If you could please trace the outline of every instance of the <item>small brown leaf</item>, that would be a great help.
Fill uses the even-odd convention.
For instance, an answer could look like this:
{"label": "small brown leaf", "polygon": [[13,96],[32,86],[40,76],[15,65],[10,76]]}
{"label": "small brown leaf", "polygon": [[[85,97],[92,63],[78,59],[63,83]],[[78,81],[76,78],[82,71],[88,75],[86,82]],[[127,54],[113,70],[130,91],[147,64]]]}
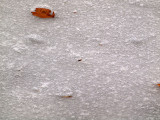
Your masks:
{"label": "small brown leaf", "polygon": [[55,14],[54,11],[52,15],[50,14],[51,12],[51,10],[44,8],[36,8],[35,12],[31,12],[32,14],[32,15],[42,18],[54,18]]}

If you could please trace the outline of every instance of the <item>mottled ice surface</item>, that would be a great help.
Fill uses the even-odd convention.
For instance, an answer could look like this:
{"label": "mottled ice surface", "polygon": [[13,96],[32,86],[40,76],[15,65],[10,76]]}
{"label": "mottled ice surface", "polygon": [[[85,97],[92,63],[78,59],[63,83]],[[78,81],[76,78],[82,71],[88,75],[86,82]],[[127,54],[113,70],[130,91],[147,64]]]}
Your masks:
{"label": "mottled ice surface", "polygon": [[[160,87],[155,85],[160,82],[160,0],[0,0],[0,91],[0,120],[160,120]],[[37,7],[45,7],[55,11],[56,15],[55,18],[43,19],[34,16],[30,13]],[[61,96],[73,96],[69,98],[64,98]]]}

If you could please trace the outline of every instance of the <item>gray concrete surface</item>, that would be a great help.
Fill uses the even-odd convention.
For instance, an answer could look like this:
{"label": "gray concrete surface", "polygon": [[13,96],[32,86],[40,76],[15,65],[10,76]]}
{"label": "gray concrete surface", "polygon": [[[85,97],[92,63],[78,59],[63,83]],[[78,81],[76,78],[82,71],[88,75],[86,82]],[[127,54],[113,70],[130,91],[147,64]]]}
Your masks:
{"label": "gray concrete surface", "polygon": [[[160,87],[155,85],[160,82],[160,20],[160,0],[0,0],[0,91],[0,120],[160,120]],[[30,12],[37,7],[45,7],[55,11],[56,14],[55,18],[43,19],[33,16]],[[69,98],[65,98],[61,96],[73,96]]]}

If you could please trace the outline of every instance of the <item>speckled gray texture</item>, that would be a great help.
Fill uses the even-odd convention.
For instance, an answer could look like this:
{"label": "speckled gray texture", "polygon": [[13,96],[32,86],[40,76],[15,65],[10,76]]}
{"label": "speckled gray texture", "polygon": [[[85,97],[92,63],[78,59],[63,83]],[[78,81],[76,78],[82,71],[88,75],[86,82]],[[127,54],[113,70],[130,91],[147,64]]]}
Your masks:
{"label": "speckled gray texture", "polygon": [[[160,87],[155,85],[160,82],[160,0],[0,0],[0,91],[0,120],[160,120]],[[37,7],[45,7],[55,11],[56,15],[55,18],[43,19],[33,16],[30,12]],[[61,96],[73,96],[69,98],[64,98]]]}

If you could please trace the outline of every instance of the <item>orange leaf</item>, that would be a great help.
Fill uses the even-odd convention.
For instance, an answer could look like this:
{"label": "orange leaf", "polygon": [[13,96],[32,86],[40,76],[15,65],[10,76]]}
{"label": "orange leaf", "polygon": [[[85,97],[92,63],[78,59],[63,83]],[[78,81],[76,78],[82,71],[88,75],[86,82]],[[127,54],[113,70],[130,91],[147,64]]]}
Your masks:
{"label": "orange leaf", "polygon": [[35,12],[31,12],[32,14],[32,15],[42,18],[54,18],[55,14],[54,11],[52,15],[50,14],[51,12],[51,10],[44,8],[36,8]]}

